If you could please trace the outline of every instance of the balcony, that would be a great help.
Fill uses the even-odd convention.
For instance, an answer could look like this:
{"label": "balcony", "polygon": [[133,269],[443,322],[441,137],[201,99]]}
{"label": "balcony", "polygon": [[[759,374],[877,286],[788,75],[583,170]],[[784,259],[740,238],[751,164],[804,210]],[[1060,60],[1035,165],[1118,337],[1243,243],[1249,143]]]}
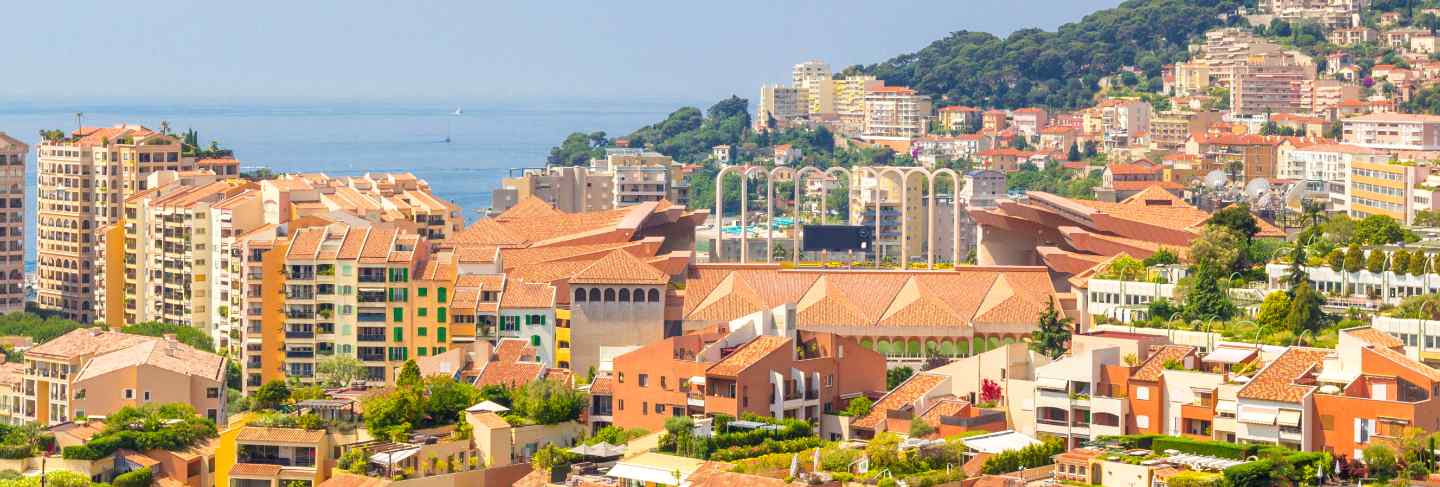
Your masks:
{"label": "balcony", "polygon": [[385,361],[385,353],[383,352],[373,353],[361,352],[357,354],[359,360],[368,362],[373,361]]}
{"label": "balcony", "polygon": [[819,391],[813,388],[805,390],[805,400],[815,400],[819,399]]}
{"label": "balcony", "polygon": [[286,357],[291,358],[313,358],[315,354],[313,350],[291,349],[286,350]]}
{"label": "balcony", "polygon": [[357,336],[357,341],[364,342],[386,342],[385,337],[383,333],[362,333]]}
{"label": "balcony", "polygon": [[312,331],[287,330],[285,334],[286,338],[299,339],[311,339],[315,337],[315,333]]}

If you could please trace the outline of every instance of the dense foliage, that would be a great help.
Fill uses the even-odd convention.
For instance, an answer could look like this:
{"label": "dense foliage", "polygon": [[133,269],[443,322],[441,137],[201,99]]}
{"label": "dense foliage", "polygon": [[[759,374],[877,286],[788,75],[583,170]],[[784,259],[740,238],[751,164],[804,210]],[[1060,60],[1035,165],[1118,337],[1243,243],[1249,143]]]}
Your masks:
{"label": "dense foliage", "polygon": [[214,423],[196,414],[193,408],[187,404],[172,403],[163,405],[149,404],[137,407],[127,406],[106,418],[104,430],[90,439],[86,444],[65,447],[62,451],[63,459],[94,460],[102,458],[121,448],[139,451],[144,451],[158,448],[173,451],[182,450],[217,435]]}
{"label": "dense foliage", "polygon": [[39,343],[49,341],[73,330],[86,327],[81,324],[70,320],[54,317],[45,318],[33,313],[25,312],[13,312],[0,316],[0,336],[23,336],[30,337],[34,342]]}
{"label": "dense foliage", "polygon": [[1057,358],[1067,350],[1067,345],[1071,338],[1071,319],[1063,317],[1055,307],[1053,301],[1047,301],[1046,308],[1039,316],[1036,330],[1032,332],[1029,348],[1032,351],[1053,359]]}
{"label": "dense foliage", "polygon": [[1092,13],[1080,21],[1061,26],[1056,33],[1024,28],[1004,38],[981,32],[958,31],[916,52],[905,54],[875,65],[853,67],[846,71],[871,73],[893,85],[904,85],[960,104],[1009,108],[1044,106],[1071,109],[1090,105],[1101,78],[1116,73],[1124,66],[1136,66],[1145,78],[1135,85],[1146,91],[1159,91],[1163,65],[1187,59],[1187,44],[1210,29],[1221,25],[1218,15],[1233,10],[1234,2],[1218,0],[1129,0],[1114,8]]}
{"label": "dense foliage", "polygon": [[1053,464],[1052,457],[1065,451],[1064,441],[1059,438],[1048,438],[1042,443],[1028,446],[1021,449],[1008,451],[996,454],[985,460],[981,470],[986,474],[999,474],[1017,471],[1023,468],[1032,468]]}
{"label": "dense foliage", "polygon": [[367,428],[376,434],[391,438],[404,438],[412,428],[435,426],[455,423],[463,410],[481,400],[481,391],[468,384],[458,382],[447,376],[437,375],[421,379],[412,359],[406,363],[397,379],[397,387],[389,392],[368,397],[363,403],[365,414],[364,419]]}
{"label": "dense foliage", "polygon": [[152,321],[125,326],[121,329],[123,333],[156,337],[161,337],[165,335],[175,335],[177,341],[203,351],[214,352],[213,340],[207,333],[196,327],[178,324],[171,324]]}
{"label": "dense foliage", "polygon": [[666,431],[659,440],[659,450],[689,457],[705,459],[717,451],[728,451],[727,455],[741,455],[745,448],[768,442],[782,441],[812,437],[814,434],[812,425],[806,421],[790,419],[778,419],[746,413],[740,419],[781,426],[777,430],[763,429],[736,429],[728,428],[729,418],[723,415],[716,415],[713,424],[715,434],[708,437],[696,436],[693,431],[693,421],[688,417],[673,417],[666,421]]}

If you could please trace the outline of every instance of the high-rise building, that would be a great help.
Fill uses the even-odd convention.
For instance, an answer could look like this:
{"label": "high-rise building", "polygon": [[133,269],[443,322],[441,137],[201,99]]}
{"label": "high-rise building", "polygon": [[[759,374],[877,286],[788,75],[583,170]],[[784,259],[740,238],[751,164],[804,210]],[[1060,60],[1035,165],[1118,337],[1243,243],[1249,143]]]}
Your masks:
{"label": "high-rise building", "polygon": [[25,306],[24,271],[24,251],[25,179],[26,157],[30,148],[20,141],[0,131],[0,312],[21,311]]}
{"label": "high-rise building", "polygon": [[803,91],[806,99],[805,103],[808,114],[835,113],[835,84],[828,64],[817,59],[794,65],[792,72],[792,86]]}
{"label": "high-rise building", "polygon": [[847,136],[859,136],[864,130],[866,93],[873,88],[883,86],[884,82],[877,79],[873,76],[863,75],[853,75],[834,81],[835,101],[835,111],[840,121],[840,132]]}
{"label": "high-rise building", "polygon": [[763,130],[769,128],[771,123],[780,124],[806,116],[808,112],[807,94],[805,90],[797,87],[767,84],[761,86],[760,101],[756,111],[756,117],[753,123],[757,130]]}
{"label": "high-rise building", "polygon": [[684,165],[676,162],[670,157],[656,152],[629,148],[614,148],[606,150],[606,157],[592,160],[589,167],[554,166],[541,169],[525,169],[517,177],[502,179],[501,188],[492,192],[491,215],[498,215],[526,198],[534,197],[563,212],[574,213],[605,210],[665,199],[673,203],[685,206],[689,204],[689,174]]}
{"label": "high-rise building", "polygon": [[185,154],[180,139],[140,126],[123,124],[108,128],[84,127],[68,135],[44,140],[38,148],[38,165],[37,298],[40,309],[58,312],[60,317],[88,323],[95,318],[95,294],[98,230],[121,220],[122,202],[132,194],[147,189],[146,176],[157,171],[189,171],[195,168],[195,157]]}
{"label": "high-rise building", "polygon": [[1300,62],[1291,53],[1254,53],[1233,67],[1233,82],[1231,86],[1231,107],[1233,113],[1248,115],[1271,113],[1291,113],[1308,112],[1312,104],[1307,98],[1305,89],[1316,76],[1316,66],[1312,63]]}
{"label": "high-rise building", "polygon": [[925,135],[928,131],[928,124],[931,108],[931,100],[908,87],[879,86],[868,89],[865,96],[865,109],[863,137],[882,137],[913,138]]}
{"label": "high-rise building", "polygon": [[1343,131],[1342,138],[1345,143],[1378,149],[1410,150],[1423,151],[1440,150],[1440,116],[1416,114],[1386,113],[1375,113],[1342,119]]}

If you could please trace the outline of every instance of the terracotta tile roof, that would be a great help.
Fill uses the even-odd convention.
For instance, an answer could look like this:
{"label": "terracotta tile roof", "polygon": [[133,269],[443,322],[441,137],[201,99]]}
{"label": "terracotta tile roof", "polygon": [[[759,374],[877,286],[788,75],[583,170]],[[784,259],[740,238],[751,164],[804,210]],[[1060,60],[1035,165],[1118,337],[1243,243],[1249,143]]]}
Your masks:
{"label": "terracotta tile roof", "polygon": [[381,487],[391,482],[384,479],[362,475],[356,475],[337,470],[336,474],[318,485],[317,487]]}
{"label": "terracotta tile roof", "polygon": [[788,346],[790,340],[785,337],[762,335],[751,340],[707,369],[707,374],[729,377],[734,377],[760,360]]}
{"label": "terracotta tile roof", "polygon": [[246,426],[237,434],[237,441],[248,442],[301,444],[313,444],[321,442],[327,433],[323,430],[310,430],[295,428],[279,428]]}
{"label": "terracotta tile roof", "polygon": [[1404,343],[1397,338],[1385,332],[1369,327],[1342,330],[1342,332],[1355,337],[1370,345],[1383,348],[1394,348],[1403,347]]}
{"label": "terracotta tile roof", "polygon": [[782,487],[792,485],[784,480],[772,477],[724,471],[718,471],[707,475],[693,474],[688,480],[690,487]]}
{"label": "terracotta tile roof", "polygon": [[262,477],[273,478],[279,475],[282,467],[278,465],[260,464],[238,463],[231,468],[229,476],[256,477]]}
{"label": "terracotta tile roof", "polygon": [[1238,391],[1237,397],[1241,399],[1265,400],[1278,402],[1297,403],[1309,392],[1317,386],[1313,385],[1297,384],[1296,380],[1320,365],[1334,350],[1303,347],[1292,347],[1259,372],[1247,385]]}
{"label": "terracotta tile roof", "polygon": [[1176,345],[1167,345],[1152,354],[1138,368],[1131,376],[1132,380],[1155,382],[1160,380],[1165,369],[1166,362],[1173,360],[1178,361],[1195,352],[1195,347]]}
{"label": "terracotta tile roof", "polygon": [[27,354],[35,354],[58,358],[71,359],[95,355],[125,348],[144,341],[153,340],[158,338],[145,336],[128,334],[96,328],[83,328],[72,331],[52,340],[36,346],[26,351]]}
{"label": "terracotta tile roof", "polygon": [[622,250],[614,250],[597,260],[571,277],[569,282],[577,284],[641,284],[662,285],[670,281],[669,276],[637,258],[629,253]]}
{"label": "terracotta tile roof", "polygon": [[562,368],[547,368],[543,373],[541,378],[544,380],[558,382],[567,385],[573,385],[574,376],[571,370]]}
{"label": "terracotta tile roof", "polygon": [[933,424],[938,424],[941,417],[954,417],[960,415],[972,405],[969,402],[952,396],[944,398],[939,398],[929,401],[927,409],[923,413],[918,416],[922,419]]}
{"label": "terracotta tile roof", "polygon": [[852,420],[852,426],[863,428],[873,429],[883,421],[887,411],[898,410],[917,401],[929,393],[936,387],[946,380],[944,376],[922,372],[916,374],[889,392],[873,405],[870,413],[863,417]]}
{"label": "terracotta tile roof", "polygon": [[178,341],[170,342],[163,338],[146,337],[151,339],[138,342],[128,347],[97,355],[83,365],[74,380],[78,382],[99,378],[111,372],[145,365],[185,375],[216,381],[223,381],[224,367],[224,358],[219,355],[196,349]]}
{"label": "terracotta tile roof", "polygon": [[1112,189],[1119,191],[1139,191],[1154,187],[1166,190],[1179,190],[1184,189],[1185,185],[1172,181],[1114,181],[1111,185]]}
{"label": "terracotta tile roof", "polygon": [[590,395],[608,395],[613,394],[613,379],[607,376],[602,377],[596,377],[590,385],[589,389]]}
{"label": "terracotta tile roof", "polygon": [[504,290],[501,295],[500,306],[504,308],[552,308],[555,303],[555,288],[549,284],[528,282],[522,279],[511,278],[506,280]]}
{"label": "terracotta tile roof", "polygon": [[909,271],[781,270],[777,265],[747,265],[699,264],[691,270],[684,295],[684,315],[688,320],[709,321],[729,321],[754,312],[788,303],[796,303],[797,316],[802,326],[903,327],[963,327],[981,323],[1012,324],[1032,323],[1054,292],[1044,267],[992,267],[970,266],[948,271]]}
{"label": "terracotta tile roof", "polygon": [[516,338],[502,338],[495,347],[493,353],[496,361],[511,362],[522,360],[533,360],[536,352],[534,348],[525,340]]}
{"label": "terracotta tile roof", "polygon": [[509,387],[515,387],[540,379],[546,368],[543,364],[536,362],[491,362],[486,364],[477,380],[476,386],[481,387],[492,385],[503,385]]}
{"label": "terracotta tile roof", "polygon": [[1376,346],[1368,350],[1399,366],[1403,367],[1423,376],[1427,379],[1436,382],[1440,382],[1440,371],[1427,365],[1413,360],[1401,352],[1391,348],[1387,348]]}

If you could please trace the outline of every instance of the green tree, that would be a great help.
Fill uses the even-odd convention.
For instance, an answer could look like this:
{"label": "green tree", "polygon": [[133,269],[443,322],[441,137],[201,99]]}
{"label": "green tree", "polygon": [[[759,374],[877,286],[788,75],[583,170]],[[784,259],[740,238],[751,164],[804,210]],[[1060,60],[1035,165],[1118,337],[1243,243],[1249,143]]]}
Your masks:
{"label": "green tree", "polygon": [[542,470],[549,470],[554,468],[572,463],[578,460],[578,456],[552,443],[547,443],[533,454],[531,464],[536,468]]}
{"label": "green tree", "polygon": [[1343,269],[1349,273],[1358,272],[1365,268],[1365,256],[1363,251],[1358,244],[1352,242],[1346,250]]}
{"label": "green tree", "polygon": [[290,400],[290,391],[288,385],[282,380],[273,380],[264,384],[253,393],[252,398],[255,409],[276,409]]}
{"label": "green tree", "polygon": [[125,326],[120,331],[124,333],[157,337],[162,337],[166,335],[174,335],[177,341],[198,349],[209,352],[214,352],[213,342],[209,334],[193,326],[177,324],[170,324],[152,321]]}
{"label": "green tree", "polygon": [[1377,248],[1370,251],[1367,256],[1365,266],[1367,271],[1374,273],[1379,273],[1385,271],[1387,262],[1386,253],[1381,249]]}
{"label": "green tree", "polygon": [[839,414],[854,418],[859,418],[868,414],[873,406],[873,401],[865,396],[862,395],[855,398],[851,399],[845,410]]}
{"label": "green tree", "polygon": [[[1222,276],[1211,265],[1200,265],[1195,275],[1189,278],[1192,284],[1185,294],[1185,301],[1182,308],[1184,313],[1192,319],[1199,319],[1214,318],[1224,320],[1228,319],[1235,314],[1235,308],[1219,285],[1219,280]],[[1226,229],[1226,233],[1234,234]]]}
{"label": "green tree", "polygon": [[1386,482],[1394,478],[1398,472],[1398,462],[1394,450],[1387,446],[1380,444],[1373,444],[1363,449],[1363,457],[1365,461],[1367,474],[1371,477]]}
{"label": "green tree", "polygon": [[1345,257],[1345,251],[1337,248],[1330,251],[1326,256],[1326,260],[1329,267],[1333,272],[1338,272],[1344,269]]}
{"label": "green tree", "polygon": [[338,355],[322,358],[316,365],[316,376],[326,384],[335,387],[346,386],[357,380],[364,378],[366,373],[364,364],[354,357]]}
{"label": "green tree", "polygon": [[1323,300],[1309,284],[1299,286],[1293,290],[1291,300],[1291,308],[1284,321],[1284,328],[1298,334],[1305,330],[1317,332],[1322,328],[1325,322],[1325,316],[1321,309]]}
{"label": "green tree", "polygon": [[1391,244],[1415,240],[1415,236],[1400,226],[1399,222],[1390,217],[1382,215],[1372,215],[1363,219],[1355,225],[1353,238],[1362,244],[1381,245]]}
{"label": "green tree", "polygon": [[396,385],[402,388],[412,388],[420,386],[423,383],[417,363],[412,358],[404,363],[397,377]]}
{"label": "green tree", "polygon": [[1069,148],[1067,156],[1067,160],[1071,162],[1077,162],[1082,160],[1082,156],[1079,148],[1078,143],[1072,143]]}
{"label": "green tree", "polygon": [[424,406],[429,422],[437,424],[452,424],[459,420],[462,412],[467,408],[479,402],[480,395],[479,390],[470,384],[459,382],[449,376],[435,375],[423,379],[426,392]]}
{"label": "green tree", "polygon": [[1407,268],[1409,273],[1414,276],[1421,276],[1428,272],[1428,268],[1429,260],[1423,250],[1418,249],[1409,254]]}
{"label": "green tree", "polygon": [[1291,301],[1289,293],[1282,291],[1275,291],[1268,294],[1261,303],[1260,308],[1256,316],[1257,323],[1273,329],[1277,329],[1283,325],[1284,321],[1290,312],[1291,305]]}
{"label": "green tree", "polygon": [[1391,270],[1398,275],[1404,274],[1409,272],[1410,253],[1403,249],[1399,249],[1392,254],[1390,259],[1391,265]]}
{"label": "green tree", "polygon": [[1047,300],[1047,307],[1039,316],[1036,329],[1032,333],[1029,349],[1053,359],[1058,357],[1066,351],[1066,347],[1071,338],[1070,318],[1062,317],[1054,305],[1053,301]]}
{"label": "green tree", "polygon": [[578,419],[587,399],[584,394],[559,382],[547,380],[536,380],[516,388],[511,394],[512,412],[538,424],[554,424]]}
{"label": "green tree", "polygon": [[908,433],[908,436],[912,438],[924,438],[934,433],[937,430],[929,422],[922,418],[918,417],[912,418]]}
{"label": "green tree", "polygon": [[1244,203],[1239,203],[1224,208],[1215,212],[1207,222],[1207,225],[1216,225],[1230,229],[1244,238],[1247,243],[1259,232],[1260,228],[1248,205]]}
{"label": "green tree", "polygon": [[1417,211],[1412,223],[1414,226],[1421,227],[1440,227],[1440,210],[1422,210]]}
{"label": "green tree", "polygon": [[1217,225],[1206,225],[1200,236],[1191,242],[1189,254],[1191,262],[1198,267],[1210,267],[1218,270],[1223,269],[1225,272],[1243,270],[1244,265],[1241,258],[1241,249],[1246,246],[1243,237],[1228,227]]}
{"label": "green tree", "polygon": [[914,374],[914,370],[910,367],[906,366],[902,366],[891,369],[888,369],[886,375],[887,390],[892,390],[910,378]]}
{"label": "green tree", "polygon": [[1145,266],[1172,265],[1180,263],[1177,254],[1166,247],[1162,247],[1144,259],[1143,263]]}

